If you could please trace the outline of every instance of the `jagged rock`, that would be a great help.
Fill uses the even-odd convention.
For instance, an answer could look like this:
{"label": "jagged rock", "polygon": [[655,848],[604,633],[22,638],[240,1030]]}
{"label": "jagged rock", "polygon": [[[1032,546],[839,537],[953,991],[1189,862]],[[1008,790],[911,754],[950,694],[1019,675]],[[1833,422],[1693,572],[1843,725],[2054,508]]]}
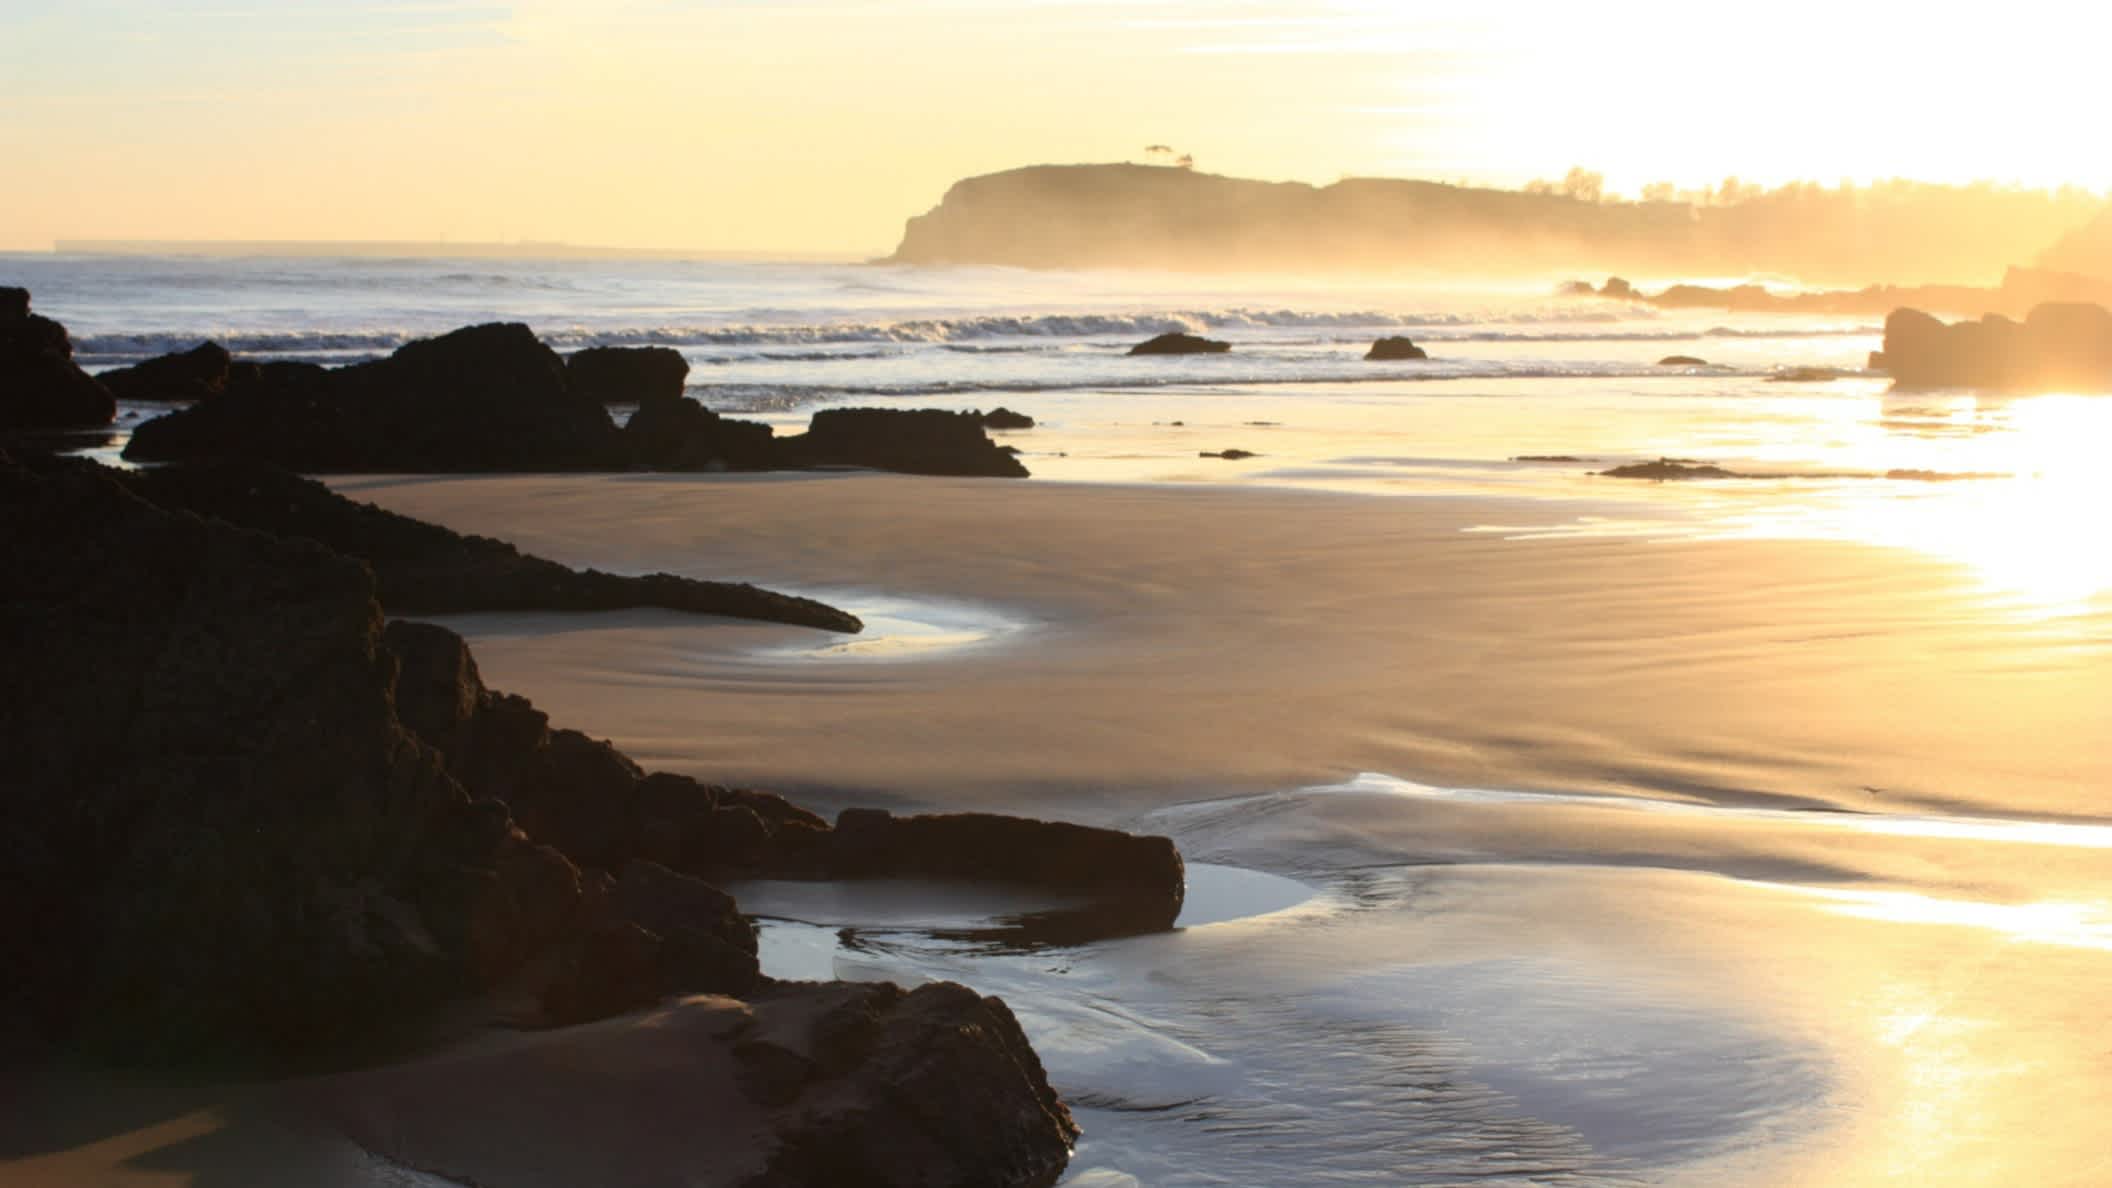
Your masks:
{"label": "jagged rock", "polygon": [[12,561],[0,573],[0,632],[12,642],[0,679],[0,770],[8,771],[9,839],[0,846],[0,880],[17,910],[0,950],[37,957],[14,967],[9,989],[25,993],[46,1030],[126,1060],[240,1060],[305,1055],[455,988],[462,955],[435,942],[425,853],[442,845],[441,826],[466,798],[435,755],[398,724],[389,693],[395,670],[365,567],[306,542],[281,540],[157,508],[135,497],[92,463],[0,465],[0,524]]}
{"label": "jagged rock", "polygon": [[723,417],[677,392],[646,397],[624,427],[624,441],[633,459],[648,465],[687,470],[767,470],[777,464],[778,444],[769,425]]}
{"label": "jagged rock", "polygon": [[1428,359],[1427,352],[1405,336],[1389,336],[1377,339],[1364,357],[1368,361],[1403,361]]}
{"label": "jagged rock", "polygon": [[29,291],[19,288],[0,288],[0,430],[66,429],[107,425],[115,418],[115,401],[109,390],[74,363],[72,345],[63,324],[31,313]]}
{"label": "jagged rock", "polygon": [[2112,389],[2112,313],[2101,306],[2078,303],[2044,303],[2033,308],[2021,324],[1996,314],[1948,325],[1919,310],[1900,308],[1887,317],[1884,346],[1871,364],[1888,372],[1900,388],[1956,387],[2007,390],[2103,392]]}
{"label": "jagged rock", "polygon": [[737,583],[710,582],[661,573],[635,577],[571,569],[489,538],[466,536],[344,497],[322,484],[260,463],[209,460],[152,468],[123,477],[138,494],[167,509],[188,511],[280,536],[307,538],[372,565],[384,608],[392,615],[458,613],[485,610],[549,610],[590,611],[653,607],[854,632],[863,629],[857,617],[822,603]]}
{"label": "jagged rock", "polygon": [[1706,360],[1687,355],[1671,355],[1660,359],[1657,365],[1669,367],[1702,367],[1709,366]]}
{"label": "jagged rock", "polygon": [[571,390],[562,360],[522,325],[494,323],[406,344],[386,359],[336,369],[277,373],[231,382],[224,394],[140,425],[125,450],[128,458],[160,461],[208,457],[258,459],[310,473],[379,470],[422,472],[592,469],[613,466],[623,459],[616,429],[604,406]]}
{"label": "jagged rock", "polygon": [[861,988],[813,1027],[819,1074],[793,1090],[784,1109],[790,1111],[768,1168],[743,1188],[784,1188],[824,1184],[867,1185],[876,1188],[971,1188],[1046,1188],[1061,1175],[1079,1131],[1054,1091],[1016,1019],[999,999],[980,997],[966,987],[941,981],[907,992],[886,984]]}
{"label": "jagged rock", "polygon": [[226,349],[215,342],[207,341],[187,351],[166,354],[132,366],[103,372],[96,377],[117,399],[140,402],[192,402],[221,394],[227,389],[232,361]]}
{"label": "jagged rock", "polygon": [[754,989],[760,976],[754,927],[740,914],[734,899],[704,881],[646,860],[633,860],[626,865],[615,887],[612,905],[619,917],[640,925],[661,938],[661,981],[669,991],[715,993],[744,996]]}
{"label": "jagged rock", "polygon": [[1036,423],[1033,417],[1001,406],[981,415],[981,422],[985,428],[997,430],[1022,430],[1034,428]]}
{"label": "jagged rock", "polygon": [[1134,346],[1126,353],[1131,356],[1183,355],[1225,353],[1231,349],[1231,343],[1206,338],[1186,333],[1165,333]]}
{"label": "jagged rock", "polygon": [[976,414],[938,410],[902,410],[871,408],[842,408],[816,411],[805,434],[782,440],[782,456],[797,466],[857,466],[916,474],[1007,477],[1027,477],[1026,468],[991,442]]}
{"label": "jagged rock", "polygon": [[607,403],[641,403],[651,398],[680,398],[690,366],[678,351],[665,347],[593,347],[577,351],[566,360],[565,368],[573,391],[584,398]]}

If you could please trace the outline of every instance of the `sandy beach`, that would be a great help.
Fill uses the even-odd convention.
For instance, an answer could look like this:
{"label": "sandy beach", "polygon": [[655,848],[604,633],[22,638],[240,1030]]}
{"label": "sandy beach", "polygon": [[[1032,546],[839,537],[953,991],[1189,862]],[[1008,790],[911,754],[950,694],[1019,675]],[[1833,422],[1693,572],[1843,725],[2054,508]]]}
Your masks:
{"label": "sandy beach", "polygon": [[[2112,1089],[2104,1056],[2074,1042],[2112,947],[2097,791],[2112,784],[2104,617],[2021,615],[1959,566],[1900,550],[1829,543],[1518,538],[1469,528],[1515,521],[1524,509],[1495,500],[1378,498],[1265,490],[843,477],[356,479],[337,484],[354,496],[581,565],[733,577],[889,607],[905,621],[850,646],[801,631],[658,615],[458,617],[489,678],[659,767],[797,792],[809,801],[1022,811],[1172,834],[1188,855],[1300,878],[1323,893],[1292,911],[1092,948],[1057,972],[1033,957],[967,956],[905,936],[836,955],[839,976],[961,977],[1012,1001],[1087,1130],[1072,1183],[1220,1183],[1202,1168],[1296,1168],[1321,1154],[1396,1182],[1445,1183],[1524,1143],[1516,1183],[2096,1183],[2095,1120]],[[1233,1133],[1195,1134],[1149,1109],[1208,1100],[1203,1116],[1243,1118]]]}

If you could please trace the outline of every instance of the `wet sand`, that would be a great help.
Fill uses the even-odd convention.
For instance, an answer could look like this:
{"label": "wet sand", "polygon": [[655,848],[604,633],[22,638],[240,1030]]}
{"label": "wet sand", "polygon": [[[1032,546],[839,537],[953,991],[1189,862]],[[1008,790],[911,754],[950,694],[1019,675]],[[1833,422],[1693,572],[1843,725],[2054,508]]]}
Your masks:
{"label": "wet sand", "polygon": [[[1276,490],[959,481],[872,476],[639,476],[340,480],[346,493],[576,565],[752,581],[886,612],[857,647],[809,631],[664,614],[458,616],[488,681],[662,769],[779,789],[822,807],[856,803],[1015,811],[1171,833],[1192,861],[1271,872],[1316,892],[1284,909],[1061,952],[975,953],[889,920],[853,946],[787,933],[802,976],[956,978],[1010,1001],[1087,1131],[1069,1182],[1078,1188],[1245,1183],[2102,1184],[2108,1175],[2099,1124],[2112,1098],[2112,1060],[2092,1041],[2112,960],[2112,818],[2112,603],[2048,617],[1993,595],[1968,567],[1907,550],[1821,542],[1663,540],[1474,530],[1551,519],[1545,502],[1363,496]],[[43,1164],[0,1163],[0,1182],[241,1183],[156,1177],[197,1104],[106,1127]],[[229,1146],[269,1152],[276,1131],[236,1124]]]}

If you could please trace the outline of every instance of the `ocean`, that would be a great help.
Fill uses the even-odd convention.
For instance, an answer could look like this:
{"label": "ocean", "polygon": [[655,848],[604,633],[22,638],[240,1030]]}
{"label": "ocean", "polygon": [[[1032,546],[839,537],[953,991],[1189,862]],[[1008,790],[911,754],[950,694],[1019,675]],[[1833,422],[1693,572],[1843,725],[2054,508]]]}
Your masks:
{"label": "ocean", "polygon": [[[471,322],[523,320],[560,352],[598,344],[674,346],[689,360],[692,398],[795,432],[818,407],[1015,408],[1038,425],[1002,434],[1036,477],[1019,482],[863,475],[341,478],[347,493],[580,565],[755,581],[837,601],[873,625],[852,642],[656,613],[455,616],[489,680],[654,766],[781,789],[811,803],[1026,812],[1171,834],[1192,863],[1190,911],[1178,933],[1025,951],[960,939],[1001,906],[926,887],[879,895],[783,884],[739,888],[779,977],[956,978],[1010,1002],[1086,1131],[1067,1183],[1076,1188],[1152,1185],[2098,1183],[2112,1068],[2092,1040],[2112,936],[2105,777],[2112,772],[2112,558],[2093,542],[2092,510],[2112,505],[2112,402],[2093,394],[1898,393],[1863,364],[1882,336],[1876,319],[1660,311],[1643,303],[1555,297],[1557,282],[1354,281],[754,262],[230,259],[0,255],[0,284],[26,285],[94,371],[214,339],[249,357],[351,362]],[[1176,329],[1230,341],[1226,355],[1130,359],[1131,344]],[[1719,466],[1733,477],[1652,483],[1602,472],[1668,457]],[[1365,362],[1381,335],[1412,336],[1428,361]]]}

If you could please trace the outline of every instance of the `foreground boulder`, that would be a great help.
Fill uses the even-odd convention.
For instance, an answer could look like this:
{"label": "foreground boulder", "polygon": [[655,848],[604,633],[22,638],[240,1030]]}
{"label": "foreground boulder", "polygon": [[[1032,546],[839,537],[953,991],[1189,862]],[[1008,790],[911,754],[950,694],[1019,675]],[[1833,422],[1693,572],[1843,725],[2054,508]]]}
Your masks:
{"label": "foreground boulder", "polygon": [[0,288],[0,430],[30,430],[83,428],[110,424],[115,416],[115,400],[108,389],[74,363],[71,339],[61,323],[31,313],[29,291],[19,288]]}
{"label": "foreground boulder", "polygon": [[1364,357],[1368,361],[1404,361],[1428,359],[1427,352],[1404,336],[1388,336],[1377,340]]}
{"label": "foreground boulder", "polygon": [[1167,333],[1155,337],[1132,347],[1126,354],[1133,356],[1150,356],[1227,353],[1232,348],[1229,342],[1214,340],[1186,333]]}
{"label": "foreground boulder", "polygon": [[584,398],[606,403],[640,403],[654,398],[681,397],[690,366],[678,351],[664,347],[594,347],[577,351],[566,360],[566,370],[572,389]]}
{"label": "foreground boulder", "polygon": [[1026,468],[989,439],[977,414],[938,410],[848,409],[825,409],[814,413],[807,433],[783,440],[781,456],[800,466],[846,465],[930,475],[1026,477]]}
{"label": "foreground boulder", "polygon": [[872,1188],[1046,1188],[1062,1174],[1079,1131],[1005,1004],[944,981],[907,991],[891,985],[835,983],[775,987],[746,1002],[700,996],[595,1025],[492,1040],[420,1061],[315,1081],[293,1089],[282,1107],[307,1128],[336,1133],[392,1162],[466,1184],[589,1184],[605,1188],[802,1188],[832,1184]]}
{"label": "foreground boulder", "polygon": [[101,372],[96,378],[119,400],[160,403],[187,403],[205,399],[225,392],[234,362],[225,348],[208,340],[187,351],[171,353],[128,367]]}
{"label": "foreground boulder", "polygon": [[2014,391],[2112,391],[2112,314],[2102,306],[2078,303],[2044,303],[2033,308],[2022,323],[1997,315],[1948,324],[1915,309],[1897,309],[1887,318],[1883,350],[1871,359],[1872,367],[1887,371],[1900,388],[1959,387]]}
{"label": "foreground boulder", "polygon": [[853,632],[863,629],[857,617],[825,604],[744,584],[705,581],[661,573],[633,577],[576,569],[524,553],[503,541],[464,535],[341,496],[323,484],[263,464],[239,461],[170,464],[119,476],[132,490],[161,507],[215,518],[277,536],[309,539],[372,566],[381,603],[389,614],[437,614],[495,610],[596,611],[652,607]]}

